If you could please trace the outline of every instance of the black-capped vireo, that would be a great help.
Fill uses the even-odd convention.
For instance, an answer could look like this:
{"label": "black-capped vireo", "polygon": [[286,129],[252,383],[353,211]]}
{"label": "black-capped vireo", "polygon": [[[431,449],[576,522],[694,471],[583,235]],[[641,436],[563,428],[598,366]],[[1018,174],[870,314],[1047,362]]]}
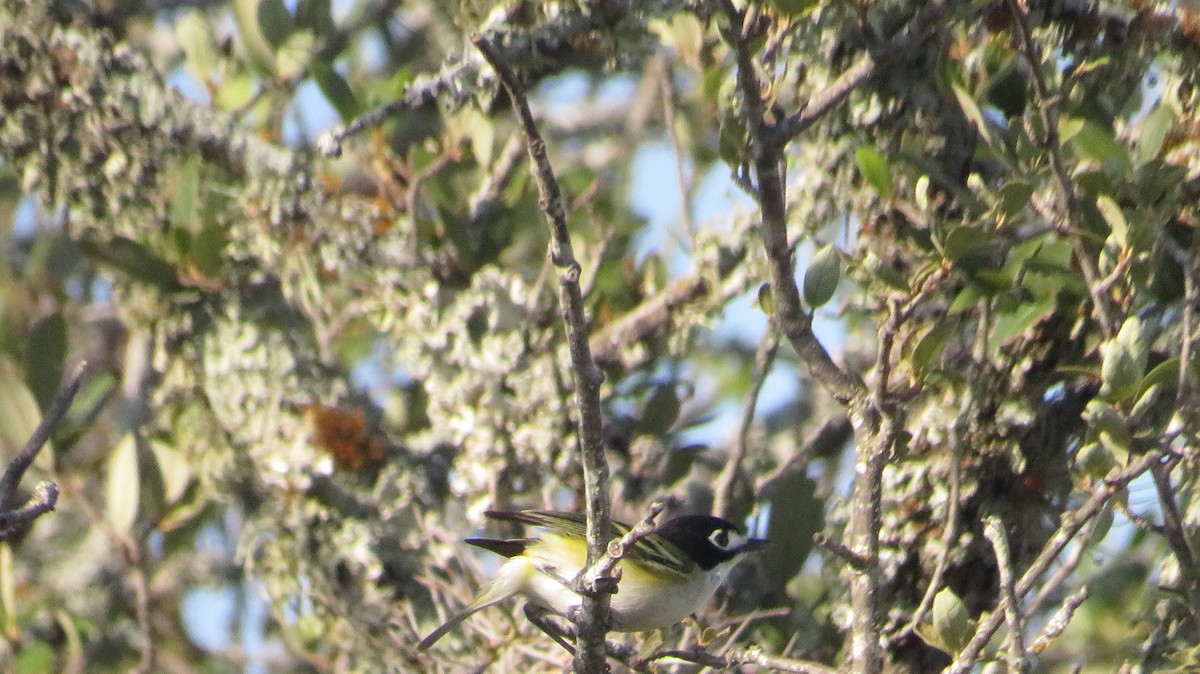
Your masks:
{"label": "black-capped vireo", "polygon": [[[682,515],[666,521],[629,548],[618,563],[622,575],[609,607],[614,631],[646,631],[674,625],[696,611],[714,593],[743,553],[766,547],[766,540],[747,538],[739,526],[724,519],[706,515]],[[468,543],[508,557],[493,579],[468,606],[445,622],[421,641],[417,649],[425,650],[473,613],[519,594],[550,613],[565,616],[582,601],[571,585],[585,565],[587,552],[584,515],[563,512],[530,510],[517,512],[489,511],[485,515],[496,520],[520,523],[537,527],[537,536],[515,539],[466,539]],[[612,538],[623,536],[631,529],[625,524],[613,521]]]}

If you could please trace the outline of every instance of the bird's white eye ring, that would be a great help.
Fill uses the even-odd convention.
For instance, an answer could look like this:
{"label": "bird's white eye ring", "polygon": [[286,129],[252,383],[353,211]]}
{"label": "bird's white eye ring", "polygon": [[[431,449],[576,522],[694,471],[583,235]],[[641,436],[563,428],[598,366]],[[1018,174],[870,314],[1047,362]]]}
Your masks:
{"label": "bird's white eye ring", "polygon": [[725,529],[717,529],[710,534],[709,541],[719,548],[723,550],[727,549],[730,543],[729,536],[729,532]]}

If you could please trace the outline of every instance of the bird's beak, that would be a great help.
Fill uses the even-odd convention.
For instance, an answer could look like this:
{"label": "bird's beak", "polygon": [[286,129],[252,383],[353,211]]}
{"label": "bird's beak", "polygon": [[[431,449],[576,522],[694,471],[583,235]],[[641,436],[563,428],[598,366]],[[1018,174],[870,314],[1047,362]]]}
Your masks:
{"label": "bird's beak", "polygon": [[764,539],[751,538],[744,541],[741,547],[741,552],[748,552],[765,549],[771,545],[771,541]]}

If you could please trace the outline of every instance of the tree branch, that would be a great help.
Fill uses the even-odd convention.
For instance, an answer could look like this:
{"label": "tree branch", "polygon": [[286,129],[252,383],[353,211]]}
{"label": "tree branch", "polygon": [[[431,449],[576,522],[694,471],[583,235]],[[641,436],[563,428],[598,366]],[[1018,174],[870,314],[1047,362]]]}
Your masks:
{"label": "tree branch", "polygon": [[[1018,602],[1031,591],[1054,563],[1067,545],[1091,519],[1097,516],[1117,491],[1161,461],[1164,454],[1156,450],[1147,453],[1122,470],[1114,469],[1112,476],[1079,508],[1064,515],[1060,527],[1052,536],[1015,586],[1014,594]],[[967,674],[976,664],[980,653],[1004,620],[1004,612],[995,611],[977,627],[975,634],[949,667],[944,670],[944,674]]]}
{"label": "tree branch", "polygon": [[864,54],[852,65],[823,90],[810,97],[803,109],[785,118],[774,130],[777,143],[784,143],[793,139],[843,102],[852,92],[925,37],[930,27],[945,14],[947,6],[946,0],[936,0],[927,4],[907,25],[888,42]]}
{"label": "tree branch", "polygon": [[[621,573],[616,567],[628,549],[638,541],[654,532],[656,519],[666,507],[666,501],[655,501],[650,507],[646,515],[622,537],[609,541],[604,555],[582,573],[578,582],[580,593],[584,596],[615,592]],[[611,582],[612,588],[606,587]]]}
{"label": "tree branch", "polygon": [[[535,71],[557,72],[564,60],[563,56],[573,50],[573,41],[594,31],[612,30],[639,3],[609,3],[601,10],[566,12],[532,29],[524,30],[489,30],[488,41],[496,55],[505,62],[518,62]],[[422,76],[408,86],[403,96],[363,115],[322,135],[317,144],[318,149],[327,156],[339,156],[344,140],[406,112],[434,103],[441,96],[449,96],[454,109],[466,104],[481,89],[490,86],[489,78],[481,78],[478,63],[464,56],[443,66],[438,74]],[[683,0],[671,0],[653,3],[654,15],[669,15],[689,4]]]}
{"label": "tree branch", "polygon": [[640,662],[646,663],[664,659],[677,659],[723,670],[731,669],[740,665],[755,665],[766,669],[797,674],[839,674],[839,670],[817,663],[772,655],[764,652],[759,647],[732,648],[722,654],[714,654],[700,647],[688,649],[672,649],[657,651]]}
{"label": "tree branch", "polygon": [[747,394],[743,414],[735,444],[729,455],[721,474],[717,477],[717,486],[714,500],[713,511],[716,515],[728,518],[731,510],[731,503],[736,485],[742,477],[741,464],[745,457],[749,442],[749,435],[754,419],[760,393],[775,359],[779,344],[778,337],[769,325],[768,330],[763,337],[756,351],[750,390]]}
{"label": "tree branch", "polygon": [[[803,309],[794,274],[792,250],[787,234],[786,197],[783,173],[785,163],[779,138],[763,118],[764,104],[761,88],[748,39],[739,35],[734,46],[737,54],[737,82],[743,98],[743,107],[750,129],[750,141],[756,178],[754,194],[759,204],[762,217],[761,232],[769,261],[776,322],[812,376],[839,402],[849,407],[866,393],[861,380],[838,367],[812,331],[811,318]],[[726,1],[726,10],[734,32],[740,33],[743,23],[747,23],[745,14]]]}
{"label": "tree branch", "polygon": [[30,500],[22,508],[14,509],[18,487],[22,478],[70,407],[71,403],[90,372],[86,362],[80,362],[63,387],[59,391],[31,436],[20,451],[9,463],[0,479],[0,540],[4,540],[15,529],[27,524],[55,507],[59,492],[56,484],[49,482],[39,484]]}
{"label": "tree branch", "polygon": [[1037,109],[1045,131],[1041,143],[1049,156],[1057,189],[1060,228],[1068,238],[1089,291],[1097,318],[1105,335],[1110,338],[1117,330],[1113,311],[1109,305],[1109,299],[1101,287],[1100,275],[1095,262],[1087,250],[1081,234],[1079,205],[1071,177],[1063,156],[1058,129],[1059,100],[1066,94],[1052,95],[1042,71],[1040,50],[1033,37],[1028,15],[1017,0],[1005,0],[1017,26],[1023,54],[1031,72],[1038,101]]}
{"label": "tree branch", "polygon": [[[611,530],[610,518],[609,471],[604,450],[599,392],[604,377],[592,358],[589,342],[589,329],[579,282],[581,268],[573,253],[561,192],[546,151],[545,143],[538,130],[521,85],[502,55],[486,37],[477,34],[471,40],[493,68],[510,98],[514,112],[524,132],[540,195],[539,204],[546,216],[551,235],[549,257],[559,271],[560,301],[572,362],[578,412],[579,445],[583,469],[587,520],[588,566],[594,565],[606,554]],[[577,619],[578,635],[574,669],[578,674],[599,674],[608,670],[605,655],[605,635],[608,629],[610,592],[603,591],[583,595],[583,608]]]}
{"label": "tree branch", "polygon": [[853,429],[848,416],[844,414],[837,414],[828,418],[804,444],[803,448],[772,472],[758,481],[755,490],[755,498],[770,498],[787,481],[797,474],[805,472],[812,456],[830,456],[840,449],[852,436]]}
{"label": "tree branch", "polygon": [[1013,674],[1021,674],[1027,670],[1019,601],[1015,594],[1012,563],[1009,543],[999,517],[992,515],[985,518],[983,533],[993,548],[999,572],[1000,593],[1001,595],[998,610],[1002,610],[1008,625],[1008,673]]}

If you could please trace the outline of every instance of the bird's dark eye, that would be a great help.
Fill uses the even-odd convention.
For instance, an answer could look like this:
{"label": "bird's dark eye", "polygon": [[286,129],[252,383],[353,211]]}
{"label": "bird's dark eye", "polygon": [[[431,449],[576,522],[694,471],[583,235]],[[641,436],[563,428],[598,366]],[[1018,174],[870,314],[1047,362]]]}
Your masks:
{"label": "bird's dark eye", "polygon": [[718,529],[710,535],[709,539],[714,545],[723,550],[727,548],[729,544],[729,535],[727,530],[723,529]]}

